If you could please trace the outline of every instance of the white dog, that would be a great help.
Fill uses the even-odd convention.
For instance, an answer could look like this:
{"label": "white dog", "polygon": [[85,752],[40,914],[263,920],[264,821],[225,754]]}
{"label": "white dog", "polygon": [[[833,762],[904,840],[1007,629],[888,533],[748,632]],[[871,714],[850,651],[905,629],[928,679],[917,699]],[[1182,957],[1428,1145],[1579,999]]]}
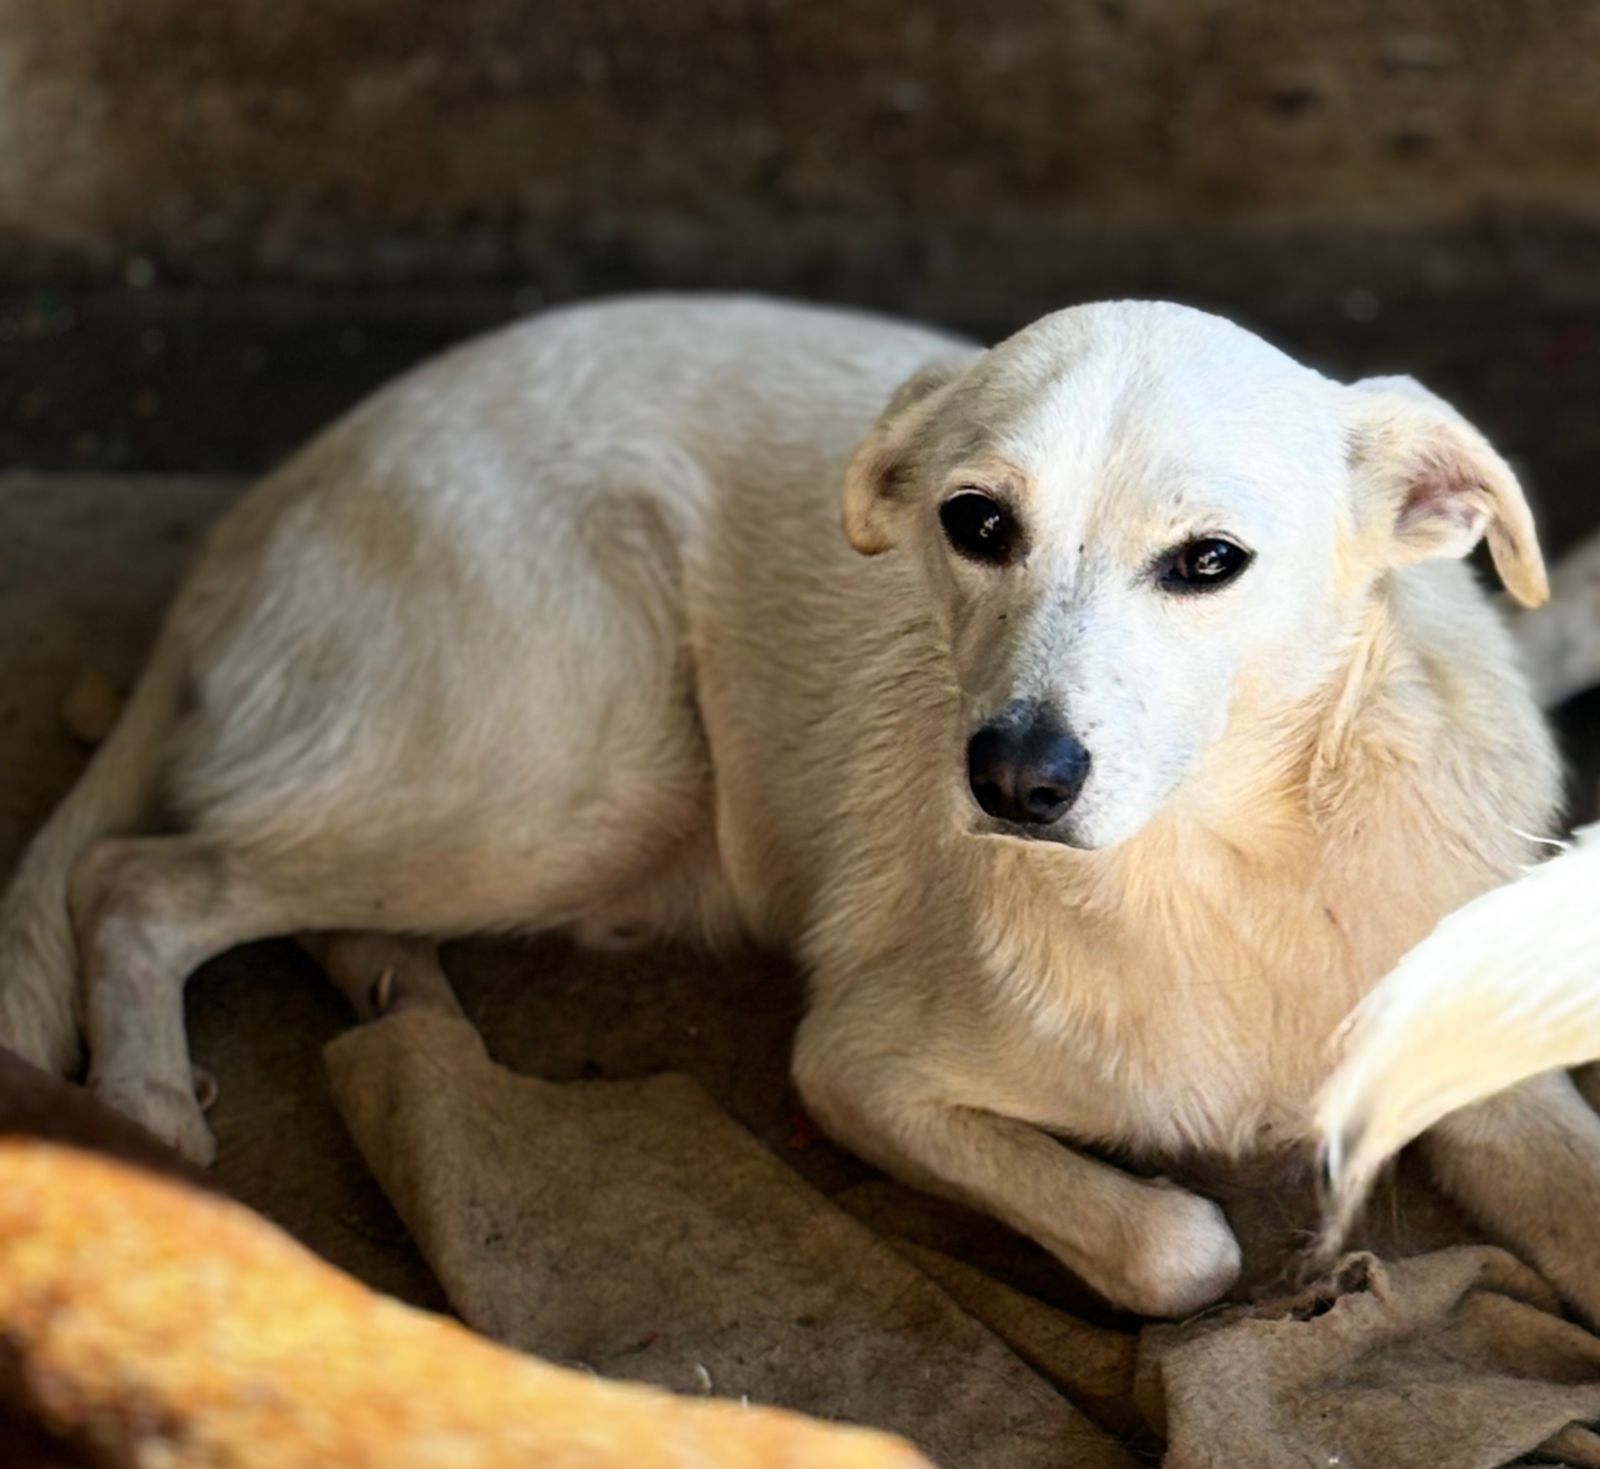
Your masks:
{"label": "white dog", "polygon": [[[1214,1202],[1075,1150],[1075,1144],[1135,1160],[1275,1152],[1307,1141],[1334,1030],[1364,992],[1447,911],[1517,871],[1553,818],[1558,765],[1501,623],[1459,560],[1485,535],[1510,592],[1537,604],[1547,585],[1529,513],[1513,474],[1472,427],[1407,379],[1339,386],[1224,321],[1172,305],[1122,303],[1061,311],[990,350],[867,316],[739,300],[658,298],[559,311],[458,350],[372,399],[258,488],[224,521],[184,590],[118,730],[28,854],[0,916],[0,1036],[61,1069],[74,1064],[79,968],[94,1088],[195,1157],[211,1144],[192,1090],[181,1003],[184,978],[210,954],[267,935],[307,932],[347,988],[434,963],[426,936],[565,926],[598,941],[731,930],[796,952],[812,980],[794,1066],[806,1102],[832,1135],[900,1177],[988,1210],[1041,1242],[1112,1301],[1152,1315],[1184,1315],[1220,1296],[1237,1274],[1238,1248]],[[1442,1183],[1600,1320],[1600,1123],[1563,1078],[1542,1080],[1442,1123],[1429,1140]]]}

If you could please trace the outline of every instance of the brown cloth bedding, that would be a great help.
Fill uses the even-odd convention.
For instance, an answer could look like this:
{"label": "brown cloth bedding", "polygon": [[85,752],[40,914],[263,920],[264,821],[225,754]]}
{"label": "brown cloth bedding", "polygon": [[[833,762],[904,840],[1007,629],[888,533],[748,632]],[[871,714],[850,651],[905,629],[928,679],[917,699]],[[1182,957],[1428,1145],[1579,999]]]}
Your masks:
{"label": "brown cloth bedding", "polygon": [[462,1018],[413,1012],[351,1031],[326,1052],[335,1098],[360,1148],[467,1323],[494,1338],[549,1358],[685,1391],[751,1399],[898,1431],[943,1465],[976,1462],[1013,1469],[1131,1465],[1129,1457],[912,1264],[817,1193],[715,1106],[696,1083],[683,1076],[554,1084],[514,1074],[491,1063],[475,1030]]}
{"label": "brown cloth bedding", "polygon": [[1493,1469],[1537,1450],[1559,1463],[1599,1465],[1600,1438],[1572,1430],[1581,1420],[1600,1418],[1600,1338],[1561,1318],[1553,1295],[1540,1279],[1502,1250],[1485,1246],[1461,1246],[1384,1265],[1369,1255],[1349,1255],[1330,1281],[1283,1301],[1223,1313],[1185,1327],[1147,1327],[1140,1346],[1138,1400],[1169,1438],[1168,1469],[1222,1469],[1250,1463],[1292,1466],[1412,1466],[1446,1464],[1455,1469]]}
{"label": "brown cloth bedding", "polygon": [[[1340,1469],[1503,1466],[1538,1452],[1542,1463],[1600,1464],[1600,1440],[1581,1426],[1600,1417],[1600,1339],[1564,1318],[1547,1286],[1500,1249],[1459,1244],[1388,1263],[1356,1252],[1319,1288],[1137,1332],[1082,1319],[963,1260],[963,1215],[886,1183],[865,1183],[824,1198],[682,1076],[551,1084],[496,1066],[468,1021],[456,1016],[408,1012],[346,1034],[325,1052],[336,1101],[358,1145],[465,1320],[493,1338],[612,1375],[788,1406],[900,1432],[943,1466],[1115,1466],[1160,1456],[1168,1466],[1336,1466]],[[1395,1254],[1460,1236],[1456,1221],[1416,1190],[1392,1193],[1367,1235]],[[1243,1205],[1235,1217],[1261,1273],[1282,1253],[1291,1210],[1280,1196]]]}

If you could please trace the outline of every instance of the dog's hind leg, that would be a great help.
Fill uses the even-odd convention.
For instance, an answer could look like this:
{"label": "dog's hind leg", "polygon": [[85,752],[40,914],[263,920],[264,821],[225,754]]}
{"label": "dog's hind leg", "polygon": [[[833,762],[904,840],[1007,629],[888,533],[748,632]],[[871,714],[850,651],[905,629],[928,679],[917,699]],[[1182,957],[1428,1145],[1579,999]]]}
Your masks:
{"label": "dog's hind leg", "polygon": [[460,1014],[460,1006],[439,960],[437,945],[430,940],[395,936],[378,933],[337,931],[299,935],[298,944],[320,965],[331,982],[348,999],[359,1020],[367,1021],[405,1010],[425,1009],[447,1014]]}
{"label": "dog's hind leg", "polygon": [[275,908],[243,891],[223,852],[188,837],[104,839],[86,849],[71,872],[68,893],[82,976],[85,1030],[91,1051],[90,1086],[101,1098],[197,1162],[210,1162],[214,1146],[194,1091],[183,1013],[183,985],[194,968],[229,946],[273,932]]}
{"label": "dog's hind leg", "polygon": [[[197,1162],[209,1162],[215,1148],[197,1099],[184,1022],[183,993],[188,976],[206,960],[239,944],[308,928],[335,929],[359,922],[385,901],[380,867],[341,864],[342,879],[330,863],[301,855],[273,860],[201,835],[101,840],[87,849],[71,873],[69,899],[83,975],[85,1027],[91,1055],[89,1085],[100,1097]],[[361,1009],[394,1008],[399,1003],[454,1004],[431,943],[369,934],[335,933],[313,942],[341,986],[360,996]]]}
{"label": "dog's hind leg", "polygon": [[[79,857],[67,887],[82,976],[91,1084],[106,1100],[197,1160],[209,1159],[213,1144],[194,1097],[182,998],[187,977],[206,960],[234,946],[267,937],[314,932],[333,936],[313,941],[337,982],[367,1010],[386,969],[394,969],[379,1000],[449,993],[430,944],[383,935],[386,929],[445,936],[513,928],[545,929],[574,924],[670,864],[677,833],[693,823],[708,797],[698,786],[699,760],[688,740],[666,738],[659,756],[623,771],[622,751],[600,754],[615,774],[570,797],[558,772],[569,770],[580,787],[583,765],[554,746],[549,766],[559,775],[520,801],[455,804],[447,801],[413,825],[386,825],[395,808],[383,790],[368,790],[337,814],[318,817],[314,792],[268,835],[202,821],[186,835],[100,839]],[[614,797],[632,818],[625,824],[593,819]],[[659,772],[668,795],[650,787],[645,777]],[[543,841],[528,839],[529,829],[549,833]]]}

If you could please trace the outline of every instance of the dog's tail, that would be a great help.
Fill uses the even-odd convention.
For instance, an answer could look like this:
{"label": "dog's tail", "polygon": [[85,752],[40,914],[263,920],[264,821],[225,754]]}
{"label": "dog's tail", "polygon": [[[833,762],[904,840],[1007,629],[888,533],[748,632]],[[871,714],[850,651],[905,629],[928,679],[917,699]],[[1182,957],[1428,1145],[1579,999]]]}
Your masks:
{"label": "dog's tail", "polygon": [[0,1043],[43,1067],[62,1073],[73,1071],[80,1059],[76,952],[67,909],[67,881],[73,865],[84,848],[99,837],[137,829],[151,807],[164,744],[173,721],[181,675],[181,660],[171,634],[162,638],[113,731],[78,782],[28,846],[0,903]]}
{"label": "dog's tail", "polygon": [[1342,1060],[1320,1096],[1317,1117],[1328,1197],[1329,1247],[1337,1244],[1379,1170],[1398,1150],[1447,1114],[1544,1072],[1600,1059],[1600,826],[1590,826],[1560,855],[1449,915],[1376,986],[1346,1024]]}

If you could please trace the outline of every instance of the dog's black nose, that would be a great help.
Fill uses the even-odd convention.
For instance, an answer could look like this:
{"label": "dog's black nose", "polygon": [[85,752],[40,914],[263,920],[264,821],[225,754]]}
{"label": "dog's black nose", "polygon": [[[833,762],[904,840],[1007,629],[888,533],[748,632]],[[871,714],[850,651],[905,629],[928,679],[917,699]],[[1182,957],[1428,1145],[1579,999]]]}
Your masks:
{"label": "dog's black nose", "polygon": [[1047,706],[1020,701],[1010,705],[973,735],[968,746],[969,782],[975,798],[985,813],[1016,824],[1038,826],[1053,824],[1065,814],[1079,795],[1090,769],[1090,754]]}

